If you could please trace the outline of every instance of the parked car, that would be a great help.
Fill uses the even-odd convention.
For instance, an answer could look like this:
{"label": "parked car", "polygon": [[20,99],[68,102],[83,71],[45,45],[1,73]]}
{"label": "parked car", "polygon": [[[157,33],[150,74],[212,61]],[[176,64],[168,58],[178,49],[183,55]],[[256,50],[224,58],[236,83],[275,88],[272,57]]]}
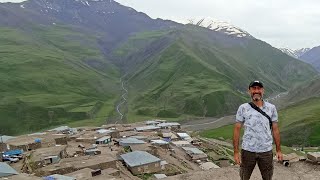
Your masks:
{"label": "parked car", "polygon": [[3,157],[3,161],[9,161],[11,163],[15,163],[19,161],[19,158],[7,157]]}
{"label": "parked car", "polygon": [[9,157],[14,158],[18,158],[19,160],[23,159],[23,156],[21,155],[13,155]]}

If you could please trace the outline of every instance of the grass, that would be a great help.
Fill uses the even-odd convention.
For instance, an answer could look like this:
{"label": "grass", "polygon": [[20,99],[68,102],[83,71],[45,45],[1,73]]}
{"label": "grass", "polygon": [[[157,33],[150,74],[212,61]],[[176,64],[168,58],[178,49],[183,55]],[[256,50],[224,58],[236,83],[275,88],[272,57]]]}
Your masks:
{"label": "grass", "polygon": [[[222,137],[223,139],[228,140],[232,140],[233,138],[233,130],[234,126],[233,124],[231,125],[223,126],[223,127],[212,130],[206,130],[201,132],[200,135],[201,136],[208,138],[218,139]],[[241,137],[243,134],[243,129],[241,132]]]}
{"label": "grass", "polygon": [[[79,125],[92,123],[101,125],[102,119],[88,120],[85,114],[76,114],[80,112],[88,112],[95,109],[93,105],[98,101],[107,102],[102,109],[113,109],[113,99],[117,93],[119,73],[117,68],[108,61],[105,58],[98,48],[97,37],[77,32],[66,26],[33,26],[31,32],[24,32],[19,30],[8,28],[0,28],[0,99],[0,129],[3,134],[14,135],[28,132],[32,132],[51,127],[74,122]],[[95,116],[102,116],[98,114]]]}
{"label": "grass", "polygon": [[92,119],[88,119],[77,121],[75,121],[65,124],[71,127],[89,126],[100,126],[107,123],[107,119],[109,116],[114,110],[113,105],[114,107],[115,102],[116,102],[114,98],[113,100],[111,100],[103,102],[103,106],[101,108],[96,114],[96,116]]}
{"label": "grass", "polygon": [[[130,94],[138,94],[137,92],[143,91],[144,92],[129,98],[129,112],[129,119],[132,114],[151,116],[155,118],[163,109],[169,112],[166,114],[172,114],[172,116],[165,116],[165,118],[171,117],[174,118],[176,114],[181,115],[203,116],[205,109],[207,116],[217,116],[223,114],[227,114],[231,112],[235,109],[235,104],[243,102],[244,99],[241,94],[233,92],[228,84],[225,84],[226,77],[200,63],[187,52],[190,49],[185,49],[180,43],[176,43],[162,53],[157,62],[149,66],[143,67],[130,79]],[[226,103],[230,99],[234,100],[230,103]],[[141,89],[147,85],[148,89]]]}

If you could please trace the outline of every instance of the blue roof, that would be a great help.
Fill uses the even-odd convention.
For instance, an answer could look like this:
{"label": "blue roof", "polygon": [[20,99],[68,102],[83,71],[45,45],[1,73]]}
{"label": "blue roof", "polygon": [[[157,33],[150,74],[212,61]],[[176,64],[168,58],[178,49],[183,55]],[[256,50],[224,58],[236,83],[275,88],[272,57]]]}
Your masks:
{"label": "blue roof", "polygon": [[162,161],[158,158],[144,151],[134,151],[129,153],[121,155],[120,155],[121,157],[125,162],[128,166],[133,167],[144,165],[156,162],[158,162]]}
{"label": "blue roof", "polygon": [[23,150],[16,149],[18,150],[13,150],[4,152],[3,155],[5,155],[6,157],[6,155],[10,156],[15,155],[19,155],[23,154]]}

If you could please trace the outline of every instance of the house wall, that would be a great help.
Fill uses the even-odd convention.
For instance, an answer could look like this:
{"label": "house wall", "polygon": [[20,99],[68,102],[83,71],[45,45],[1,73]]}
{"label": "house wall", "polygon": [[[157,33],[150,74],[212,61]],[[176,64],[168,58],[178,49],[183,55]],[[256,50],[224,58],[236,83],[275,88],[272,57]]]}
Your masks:
{"label": "house wall", "polygon": [[156,163],[152,163],[144,165],[133,167],[129,167],[129,169],[132,173],[134,175],[142,174],[147,173],[155,173],[161,171],[161,169],[160,162],[154,162]]}
{"label": "house wall", "polygon": [[116,131],[112,132],[109,134],[111,137],[112,138],[120,138],[120,132],[119,131]]}
{"label": "house wall", "polygon": [[85,168],[96,169],[103,169],[101,170],[111,168],[117,169],[116,162],[116,160],[113,161],[103,162],[98,163],[93,165],[85,166],[85,164],[82,166],[76,167],[77,170],[80,170]]}
{"label": "house wall", "polygon": [[38,149],[42,147],[41,143],[29,143],[31,144],[20,145],[16,146],[14,145],[10,145],[9,143],[10,150],[21,149],[24,151],[26,151]]}
{"label": "house wall", "polygon": [[66,137],[62,137],[60,138],[56,138],[54,139],[56,144],[63,145],[67,145],[68,138]]}
{"label": "house wall", "polygon": [[7,151],[7,145],[4,143],[0,143],[0,152],[5,151]]}
{"label": "house wall", "polygon": [[207,159],[207,155],[205,154],[190,154],[192,155],[188,155],[190,156],[192,160],[206,160]]}

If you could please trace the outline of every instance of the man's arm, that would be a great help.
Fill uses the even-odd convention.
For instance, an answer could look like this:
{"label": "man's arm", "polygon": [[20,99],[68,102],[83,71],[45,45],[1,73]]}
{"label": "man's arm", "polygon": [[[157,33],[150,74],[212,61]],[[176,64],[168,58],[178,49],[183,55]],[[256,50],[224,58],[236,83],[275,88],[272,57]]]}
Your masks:
{"label": "man's arm", "polygon": [[276,146],[276,154],[279,161],[282,161],[283,160],[283,156],[281,150],[280,138],[280,134],[278,124],[277,122],[274,122],[272,123],[273,135]]}
{"label": "man's arm", "polygon": [[241,163],[239,153],[239,142],[240,132],[242,124],[240,122],[236,122],[234,126],[233,139],[234,155],[234,159],[236,164],[240,164]]}

